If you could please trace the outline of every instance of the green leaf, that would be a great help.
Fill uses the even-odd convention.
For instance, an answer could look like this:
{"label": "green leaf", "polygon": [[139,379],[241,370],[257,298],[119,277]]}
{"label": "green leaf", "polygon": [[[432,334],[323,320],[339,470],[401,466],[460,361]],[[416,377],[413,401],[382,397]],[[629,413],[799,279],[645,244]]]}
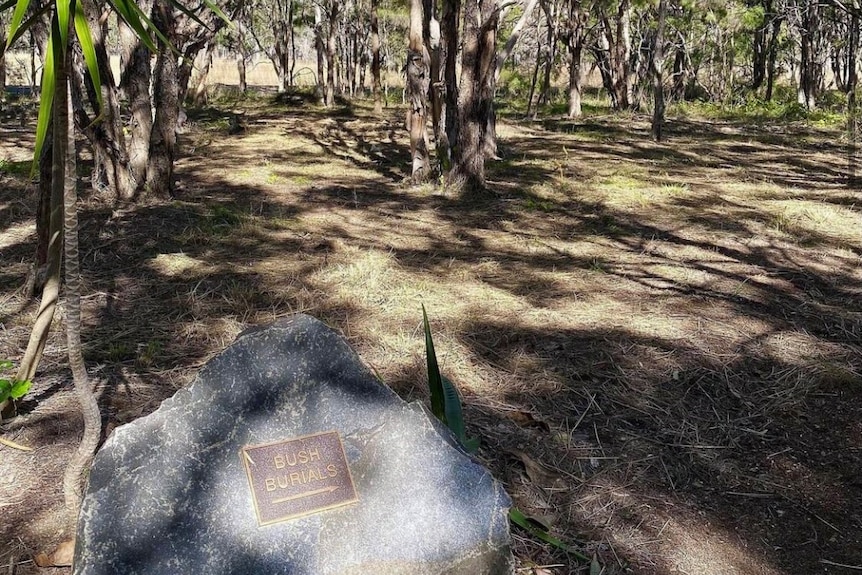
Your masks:
{"label": "green leaf", "polygon": [[54,36],[52,33],[48,39],[45,61],[43,65],[41,88],[40,104],[36,130],[36,138],[33,165],[31,169],[31,177],[35,174],[51,120],[52,114],[52,107],[54,95],[55,81],[54,48],[53,50]]}
{"label": "green leaf", "polygon": [[441,375],[437,360],[427,314],[423,303],[422,307],[426,349],[426,357],[432,410],[432,414],[449,428],[453,433],[458,441],[468,453],[473,453],[478,450],[479,442],[476,438],[467,439],[461,399],[456,387],[449,379]]}
{"label": "green leaf", "polygon": [[65,51],[69,45],[69,26],[72,12],[74,9],[75,0],[57,0],[55,13],[56,25],[59,35],[61,41],[59,45],[55,44],[55,50],[59,47],[59,51],[55,53],[55,57],[58,61],[60,57],[65,55]]}
{"label": "green leaf", "polygon": [[431,398],[431,408],[432,414],[445,424],[449,425],[446,420],[444,391],[442,379],[439,368],[432,338],[430,326],[424,304],[422,305],[426,351],[426,356],[430,394]]}
{"label": "green leaf", "polygon": [[47,2],[39,8],[22,24],[19,27],[15,34],[9,37],[7,43],[10,47],[12,45],[31,28],[34,23],[42,18],[44,14],[48,12],[53,8],[53,4],[51,2]]}
{"label": "green leaf", "polygon": [[597,556],[594,555],[591,562],[590,567],[589,575],[601,575],[602,571],[601,565],[598,560]]}
{"label": "green leaf", "polygon": [[14,364],[11,361],[7,360],[0,360],[0,370],[4,370],[12,368]]}
{"label": "green leaf", "polygon": [[29,7],[30,0],[18,0],[15,5],[15,7],[8,31],[8,37],[6,45],[7,50],[11,45],[12,41],[18,37],[18,31]]}
{"label": "green leaf", "polygon": [[9,393],[10,397],[15,400],[19,399],[25,395],[31,388],[32,382],[28,380],[22,380],[13,382]]}
{"label": "green leaf", "polygon": [[98,112],[97,116],[101,116],[104,106],[102,96],[100,74],[95,49],[87,19],[80,2],[78,2],[75,9],[74,25],[88,71],[95,90],[98,104]]}
{"label": "green leaf", "polygon": [[575,557],[579,560],[586,562],[591,562],[590,558],[561,540],[551,535],[545,530],[540,528],[518,509],[513,507],[509,511],[509,518],[512,523],[523,529],[535,537]]}
{"label": "green leaf", "polygon": [[137,12],[132,9],[133,2],[126,0],[109,0],[110,4],[127,25],[135,32],[137,36],[151,52],[155,53],[159,51],[152,40],[147,30],[144,26]]}

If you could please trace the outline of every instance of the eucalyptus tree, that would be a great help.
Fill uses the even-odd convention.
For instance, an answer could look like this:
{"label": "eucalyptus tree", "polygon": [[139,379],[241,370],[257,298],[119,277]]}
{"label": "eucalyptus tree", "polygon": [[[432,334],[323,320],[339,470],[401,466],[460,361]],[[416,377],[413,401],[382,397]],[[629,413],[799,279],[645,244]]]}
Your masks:
{"label": "eucalyptus tree", "polygon": [[565,40],[569,53],[568,112],[568,117],[575,118],[582,116],[582,90],[583,68],[583,53],[589,31],[588,26],[588,11],[584,8],[582,0],[568,0],[568,14],[565,32]]}
{"label": "eucalyptus tree", "polygon": [[430,162],[427,139],[427,124],[429,108],[428,101],[429,89],[431,84],[430,55],[424,34],[426,15],[425,7],[422,0],[410,0],[410,13],[406,70],[406,97],[407,101],[406,126],[410,140],[411,166],[411,178],[414,184],[430,179]]}
{"label": "eucalyptus tree", "polygon": [[464,4],[464,26],[458,104],[458,147],[450,180],[468,194],[479,192],[485,188],[485,162],[488,152],[489,138],[493,138],[493,126],[496,59],[497,55],[496,38],[501,6],[494,0],[470,0]]}

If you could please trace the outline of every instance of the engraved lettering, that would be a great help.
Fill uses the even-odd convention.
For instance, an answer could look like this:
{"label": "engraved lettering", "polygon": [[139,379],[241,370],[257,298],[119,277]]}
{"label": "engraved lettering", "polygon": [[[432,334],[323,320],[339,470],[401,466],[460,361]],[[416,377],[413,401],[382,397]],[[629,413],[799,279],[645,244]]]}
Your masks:
{"label": "engraved lettering", "polygon": [[294,473],[290,473],[290,479],[291,485],[293,485],[300,484],[300,485],[305,483],[302,479],[300,473],[292,472]]}
{"label": "engraved lettering", "polygon": [[296,453],[292,454],[292,460],[291,458],[291,454],[287,454],[286,453],[285,458],[287,465],[292,466],[290,467],[296,466],[297,462],[297,458]]}
{"label": "engraved lettering", "polygon": [[280,455],[276,455],[275,454],[274,459],[275,468],[280,469],[285,467],[285,464],[284,457]]}
{"label": "engraved lettering", "polygon": [[329,477],[335,477],[338,473],[336,466],[333,464],[329,464],[326,468]]}
{"label": "engraved lettering", "polygon": [[309,461],[319,461],[320,459],[320,455],[317,447],[308,451],[309,457]]}
{"label": "engraved lettering", "polygon": [[266,478],[265,481],[266,490],[268,491],[272,491],[276,489],[276,483],[274,478]]}
{"label": "engraved lettering", "polygon": [[278,488],[285,489],[289,486],[287,479],[287,476],[282,475],[277,477]]}

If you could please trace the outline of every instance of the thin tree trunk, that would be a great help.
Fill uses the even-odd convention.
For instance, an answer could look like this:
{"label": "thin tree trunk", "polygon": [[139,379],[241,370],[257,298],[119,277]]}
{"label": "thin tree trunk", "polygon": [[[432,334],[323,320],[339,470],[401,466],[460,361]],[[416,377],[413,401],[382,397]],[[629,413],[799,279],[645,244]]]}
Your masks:
{"label": "thin tree trunk", "polygon": [[325,80],[326,68],[326,45],[323,37],[324,25],[322,17],[322,10],[319,4],[315,2],[314,9],[315,18],[314,33],[314,37],[317,67],[317,71],[316,94],[321,104],[326,104]]}
{"label": "thin tree trunk", "polygon": [[495,82],[499,80],[503,68],[506,62],[511,55],[520,37],[522,30],[540,0],[528,0],[523,12],[516,23],[508,40],[503,50],[498,56],[495,72]]}
{"label": "thin tree trunk", "polygon": [[665,106],[663,84],[664,50],[664,32],[667,8],[667,0],[660,0],[658,8],[658,19],[652,54],[652,69],[654,102],[651,131],[653,139],[657,142],[663,141],[663,126],[665,119]]}
{"label": "thin tree trunk", "polygon": [[327,71],[325,103],[327,107],[333,106],[336,87],[336,79],[338,67],[337,58],[337,33],[338,17],[340,9],[340,0],[332,0],[329,4],[328,9],[329,25],[326,46]]}
{"label": "thin tree trunk", "polygon": [[458,104],[459,94],[457,78],[457,59],[459,43],[459,18],[461,11],[461,5],[460,0],[443,0],[441,19],[441,43],[445,53],[443,58],[444,64],[443,76],[444,88],[443,123],[445,135],[437,145],[446,145],[446,157],[448,165],[444,165],[444,169],[448,172],[456,161],[457,151],[456,145],[459,137]]}
{"label": "thin tree trunk", "polygon": [[423,38],[423,23],[425,19],[422,0],[411,0],[406,75],[406,94],[408,106],[406,117],[406,126],[410,137],[411,159],[411,178],[414,183],[425,181],[430,177],[430,161],[427,145],[427,136],[428,96],[430,81],[430,57]]}
{"label": "thin tree trunk", "polygon": [[[179,114],[179,102],[178,67],[176,57],[170,49],[163,49],[158,53],[154,75],[154,106],[156,110],[150,144],[146,184],[148,194],[162,198],[171,197],[173,183],[173,168],[177,147],[176,132]],[[154,22],[168,40],[175,44],[174,21],[171,5],[165,0],[159,0],[154,10]]]}
{"label": "thin tree trunk", "polygon": [[207,100],[207,78],[213,62],[213,54],[216,44],[214,41],[209,41],[207,45],[205,52],[203,64],[197,77],[192,92],[192,106],[203,106]]}
{"label": "thin tree trunk", "polygon": [[[0,95],[5,94],[6,86],[6,49],[0,49]],[[4,24],[0,23],[0,46],[5,47],[6,41],[6,28]]]}
{"label": "thin tree trunk", "polygon": [[585,38],[585,31],[587,20],[587,14],[582,9],[580,0],[570,0],[568,43],[570,55],[569,68],[569,96],[568,117],[575,118],[582,116],[582,67],[583,49]]}
{"label": "thin tree trunk", "polygon": [[[246,64],[247,51],[245,47],[245,33],[244,35],[245,26],[241,25],[237,27],[237,68],[239,80],[239,89],[242,94],[247,93]],[[239,18],[242,23],[243,20],[243,14],[245,6],[245,2],[241,2],[239,10]]]}
{"label": "thin tree trunk", "polygon": [[379,30],[378,7],[379,0],[371,0],[371,9],[370,19],[372,59],[371,63],[372,81],[372,89],[374,105],[374,113],[378,115],[382,114],[381,71],[381,44]]}
{"label": "thin tree trunk", "polygon": [[848,187],[854,189],[859,186],[858,170],[860,158],[860,153],[858,149],[859,133],[859,126],[858,107],[856,93],[858,83],[857,58],[860,41],[860,18],[859,14],[860,6],[859,0],[852,0],[851,9],[849,37],[847,51],[847,80],[846,84],[847,116],[848,164]]}
{"label": "thin tree trunk", "polygon": [[83,493],[84,473],[88,469],[97,448],[101,431],[101,416],[98,404],[87,373],[82,352],[81,335],[81,286],[78,239],[77,198],[77,166],[70,86],[67,82],[54,92],[67,92],[67,110],[59,122],[65,122],[67,139],[64,162],[64,235],[65,257],[65,309],[68,358],[73,377],[74,386],[83,417],[84,429],[83,436],[76,451],[70,459],[65,470],[63,485],[64,498],[67,509],[75,516],[79,508]]}
{"label": "thin tree trunk", "polygon": [[546,18],[547,29],[546,32],[546,40],[544,48],[544,65],[542,85],[538,100],[538,105],[546,104],[550,103],[551,74],[556,56],[557,31],[558,23],[558,13],[556,2],[551,3],[551,0],[542,0],[541,5]]}
{"label": "thin tree trunk", "polygon": [[778,47],[778,40],[783,17],[777,15],[772,22],[772,32],[770,40],[767,73],[767,86],[765,96],[766,101],[771,101],[773,96],[773,91],[776,72],[776,67]]}

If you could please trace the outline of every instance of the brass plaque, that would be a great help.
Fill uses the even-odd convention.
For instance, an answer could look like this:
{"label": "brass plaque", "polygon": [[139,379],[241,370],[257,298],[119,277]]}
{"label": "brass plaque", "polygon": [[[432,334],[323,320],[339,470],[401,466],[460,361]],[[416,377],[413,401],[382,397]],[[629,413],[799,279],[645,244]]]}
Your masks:
{"label": "brass plaque", "polygon": [[242,447],[241,454],[247,474],[259,525],[262,526],[320,512],[353,503],[358,499],[339,433],[335,431],[321,433],[267,444]]}

